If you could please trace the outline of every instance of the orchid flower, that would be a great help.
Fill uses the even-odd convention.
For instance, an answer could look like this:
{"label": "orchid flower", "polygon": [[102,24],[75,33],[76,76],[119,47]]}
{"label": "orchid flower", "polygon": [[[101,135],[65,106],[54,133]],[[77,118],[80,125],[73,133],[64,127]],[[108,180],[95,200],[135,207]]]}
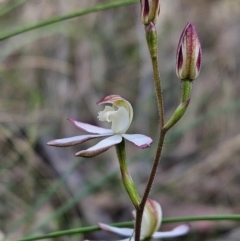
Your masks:
{"label": "orchid flower", "polygon": [[82,135],[61,139],[52,140],[46,144],[53,146],[62,147],[73,146],[95,138],[106,137],[106,138],[90,148],[77,152],[76,156],[88,157],[92,157],[97,155],[107,150],[111,147],[121,142],[122,142],[123,138],[133,143],[140,148],[145,148],[149,147],[152,142],[151,138],[141,134],[125,134],[129,127],[132,121],[133,115],[133,110],[131,104],[119,95],[111,95],[104,98],[97,103],[98,105],[105,104],[110,104],[113,106],[105,106],[104,110],[98,113],[98,120],[103,121],[112,122],[111,129],[108,129],[96,126],[70,119],[69,120],[78,128],[91,134],[86,135]]}
{"label": "orchid flower", "polygon": [[[185,224],[179,226],[170,231],[160,232],[157,231],[159,228],[161,224],[162,220],[162,212],[160,204],[154,200],[148,199],[145,206],[143,216],[141,227],[141,232],[140,239],[143,240],[146,238],[160,239],[161,238],[171,238],[180,236],[184,235],[189,232],[190,228],[190,226]],[[107,231],[127,237],[126,239],[120,240],[123,241],[134,241],[134,229],[128,228],[121,228],[110,226],[99,222],[99,226],[102,230]],[[134,218],[136,218],[136,213],[134,210],[133,213]]]}

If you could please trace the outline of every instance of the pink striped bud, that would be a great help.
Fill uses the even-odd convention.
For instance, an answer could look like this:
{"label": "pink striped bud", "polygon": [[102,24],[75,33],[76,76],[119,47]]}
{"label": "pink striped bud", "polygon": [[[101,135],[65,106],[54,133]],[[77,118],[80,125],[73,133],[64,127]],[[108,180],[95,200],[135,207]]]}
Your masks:
{"label": "pink striped bud", "polygon": [[148,24],[152,23],[156,24],[158,17],[160,13],[160,0],[140,0],[141,4],[141,20],[144,25],[148,25]]}
{"label": "pink striped bud", "polygon": [[176,60],[176,73],[179,78],[183,80],[193,80],[198,77],[200,70],[201,66],[202,54],[201,45],[195,28],[193,24],[192,23],[188,23],[184,29],[180,38],[177,51]]}

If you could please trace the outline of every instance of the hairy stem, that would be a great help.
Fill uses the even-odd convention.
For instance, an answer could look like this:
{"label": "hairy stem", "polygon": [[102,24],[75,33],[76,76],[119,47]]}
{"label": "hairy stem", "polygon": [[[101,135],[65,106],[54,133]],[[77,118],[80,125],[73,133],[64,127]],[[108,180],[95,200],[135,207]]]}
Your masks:
{"label": "hairy stem", "polygon": [[155,157],[150,175],[140,204],[138,209],[136,211],[135,235],[135,241],[140,241],[141,225],[144,208],[155,178],[162,151],[165,137],[167,131],[164,128],[164,104],[163,100],[161,84],[160,79],[160,75],[158,65],[158,56],[157,37],[157,33],[155,27],[156,26],[150,26],[148,30],[146,27],[146,37],[148,45],[152,63],[154,81],[157,100],[158,110],[160,120],[159,123],[159,136],[158,145]]}

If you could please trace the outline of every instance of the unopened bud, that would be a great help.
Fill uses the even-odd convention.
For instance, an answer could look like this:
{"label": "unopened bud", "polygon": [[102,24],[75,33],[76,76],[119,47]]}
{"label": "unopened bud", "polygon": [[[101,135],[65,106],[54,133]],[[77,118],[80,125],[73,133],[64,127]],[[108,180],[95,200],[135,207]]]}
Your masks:
{"label": "unopened bud", "polygon": [[193,24],[192,23],[188,23],[184,29],[180,38],[177,51],[176,60],[176,73],[179,78],[183,80],[193,80],[198,77],[200,70],[201,66],[202,54],[201,45],[195,28]]}
{"label": "unopened bud", "polygon": [[[143,216],[142,220],[141,229],[141,236],[140,240],[144,240],[146,238],[153,236],[160,226],[162,221],[162,211],[161,207],[159,203],[153,200],[149,199],[147,199],[146,204],[144,208]],[[136,212],[134,209],[133,214],[133,215],[136,220]]]}
{"label": "unopened bud", "polygon": [[160,13],[160,0],[140,0],[141,4],[141,20],[144,25],[148,25],[148,24],[152,23],[156,24],[158,17]]}

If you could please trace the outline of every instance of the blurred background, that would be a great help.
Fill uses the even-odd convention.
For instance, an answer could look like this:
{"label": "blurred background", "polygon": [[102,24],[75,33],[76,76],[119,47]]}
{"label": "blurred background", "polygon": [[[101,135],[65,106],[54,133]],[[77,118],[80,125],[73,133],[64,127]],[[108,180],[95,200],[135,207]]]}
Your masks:
{"label": "blurred background", "polygon": [[[121,184],[117,158],[113,148],[101,155],[90,159],[76,158],[74,153],[95,144],[95,140],[70,148],[62,148],[50,147],[46,145],[49,140],[83,134],[80,130],[76,129],[66,118],[70,118],[100,126],[109,127],[97,119],[97,113],[104,107],[95,105],[97,101],[109,94],[119,94],[131,102],[134,109],[134,118],[129,133],[141,133],[151,136],[155,142],[149,149],[139,150],[130,143],[127,143],[130,171],[141,194],[144,190],[155,153],[158,134],[158,117],[150,61],[146,44],[144,28],[139,19],[140,4],[127,6],[86,15],[21,34],[0,42],[0,218],[0,230],[7,240],[15,240],[26,236],[91,225],[96,225],[99,221],[107,223],[132,220],[131,212],[133,208]],[[203,61],[200,76],[194,82],[191,103],[184,117],[168,133],[161,162],[150,197],[161,203],[165,217],[223,214],[228,213],[236,214],[240,212],[240,124],[240,15],[239,0],[162,0],[158,27],[160,67],[164,94],[166,118],[170,117],[179,102],[180,83],[175,74],[175,58],[178,41],[182,31],[188,21],[194,23],[199,35],[203,51]],[[109,2],[105,0],[0,0],[0,20],[1,34],[57,16]],[[187,236],[177,240],[219,240],[239,240],[240,234],[239,224],[232,222],[205,222],[192,223],[192,232]],[[119,238],[102,232],[87,233],[89,234],[57,238],[56,240],[106,239],[111,240]],[[170,230],[176,224],[162,225],[162,230]]]}

